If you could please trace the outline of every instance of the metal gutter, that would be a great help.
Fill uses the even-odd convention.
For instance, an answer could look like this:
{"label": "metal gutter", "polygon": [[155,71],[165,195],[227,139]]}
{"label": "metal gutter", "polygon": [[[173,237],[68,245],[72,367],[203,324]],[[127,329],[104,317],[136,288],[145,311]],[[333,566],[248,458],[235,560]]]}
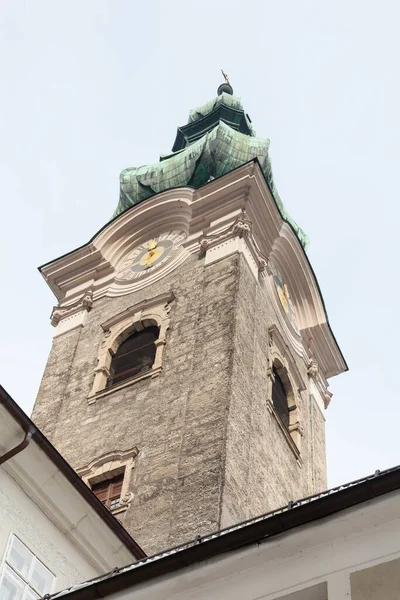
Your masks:
{"label": "metal gutter", "polygon": [[305,525],[391,492],[400,489],[400,466],[382,472],[376,471],[373,475],[318,494],[295,501],[291,501],[285,506],[261,516],[206,536],[200,536],[189,542],[137,562],[132,565],[114,570],[106,575],[81,584],[52,596],[53,599],[74,600],[95,600],[119,592],[161,576],[173,573],[190,565],[211,559],[218,555],[236,550],[251,544],[265,542],[269,538],[299,526]]}
{"label": "metal gutter", "polygon": [[1,456],[0,457],[0,465],[1,465],[16,455],[28,446],[31,440],[33,431],[29,429],[25,432],[25,436],[22,442],[21,442],[13,448]]}
{"label": "metal gutter", "polygon": [[[129,534],[122,525],[102,503],[97,498],[74,470],[11,397],[0,384],[0,403],[15,419],[20,425],[25,432],[30,432],[29,438],[26,436],[23,443],[27,440],[25,446],[32,439],[58,468],[66,478],[85,500],[95,511],[124,545],[136,558],[141,559],[147,557],[146,553],[142,549]],[[11,452],[13,456],[18,453],[21,444],[7,453],[2,458]],[[12,457],[8,456],[7,460]]]}

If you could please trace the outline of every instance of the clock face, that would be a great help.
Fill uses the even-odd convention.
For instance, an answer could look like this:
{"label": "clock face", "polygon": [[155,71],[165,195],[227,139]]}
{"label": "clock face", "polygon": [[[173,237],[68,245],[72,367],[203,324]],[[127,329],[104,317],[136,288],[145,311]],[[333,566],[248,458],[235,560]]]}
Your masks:
{"label": "clock face", "polygon": [[271,264],[272,275],[273,273],[273,279],[279,300],[282,307],[289,321],[296,331],[298,330],[295,311],[293,303],[291,299],[289,289],[277,267]]}
{"label": "clock face", "polygon": [[117,279],[128,280],[146,276],[148,274],[165,263],[179,250],[181,242],[185,239],[185,235],[181,232],[172,231],[160,235],[151,239],[132,250],[125,258],[118,269]]}

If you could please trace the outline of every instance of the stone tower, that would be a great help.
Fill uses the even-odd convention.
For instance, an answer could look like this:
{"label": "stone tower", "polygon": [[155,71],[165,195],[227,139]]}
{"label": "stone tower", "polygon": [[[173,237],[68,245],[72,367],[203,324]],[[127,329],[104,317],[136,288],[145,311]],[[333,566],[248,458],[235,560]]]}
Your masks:
{"label": "stone tower", "polygon": [[172,152],[155,165],[122,171],[120,200],[113,219],[85,245],[41,267],[41,272],[59,301],[51,316],[56,333],[33,413],[35,422],[149,554],[195,537],[239,522],[326,488],[324,414],[330,399],[326,380],[346,370],[346,364],[330,329],[319,287],[305,252],[306,236],[287,214],[274,185],[268,153],[269,140],[256,138],[250,120],[229,85],[225,83],[216,99],[190,113],[188,124],[179,128]]}

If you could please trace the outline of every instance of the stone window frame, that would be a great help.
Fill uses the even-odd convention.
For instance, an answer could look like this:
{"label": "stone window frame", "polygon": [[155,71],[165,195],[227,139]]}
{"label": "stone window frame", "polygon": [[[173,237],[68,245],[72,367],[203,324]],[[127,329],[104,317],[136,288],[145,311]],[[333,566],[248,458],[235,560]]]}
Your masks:
{"label": "stone window frame", "polygon": [[[267,409],[274,418],[279,426],[285,438],[299,465],[302,466],[301,449],[301,442],[304,431],[301,422],[301,418],[298,401],[301,391],[306,389],[294,362],[293,358],[289,355],[287,347],[285,349],[285,357],[283,352],[282,339],[277,329],[273,326],[269,331],[270,338],[269,343],[270,348],[269,365],[267,372],[268,378],[267,401]],[[289,427],[286,427],[276,410],[273,404],[272,397],[272,389],[275,378],[273,371],[274,366],[279,376],[285,389],[287,398],[289,414]]]}
{"label": "stone window frame", "polygon": [[272,367],[268,368],[268,376],[269,382],[267,400],[267,407],[269,411],[273,416],[278,424],[289,446],[296,458],[298,462],[301,462],[300,451],[301,439],[303,432],[299,419],[299,412],[290,376],[287,368],[281,360],[276,357],[273,361],[273,366],[276,370],[281,380],[285,390],[288,404],[289,416],[289,427],[286,427],[274,406],[272,398],[272,389],[275,378]]}
{"label": "stone window frame", "polygon": [[[166,343],[166,334],[170,324],[170,317],[171,303],[175,298],[174,293],[167,293],[155,297],[149,300],[145,300],[130,307],[102,324],[104,335],[99,350],[92,388],[88,397],[88,403],[93,404],[99,398],[131,385],[140,380],[150,377],[157,377],[161,372],[164,347]],[[155,341],[156,351],[155,358],[152,366],[149,370],[134,377],[115,384],[107,388],[107,380],[110,374],[111,361],[119,346],[133,333],[154,325],[159,328],[159,336]]]}
{"label": "stone window frame", "polygon": [[134,446],[131,450],[121,451],[116,450],[101,456],[87,465],[76,470],[78,474],[90,489],[95,484],[112,478],[123,473],[123,480],[119,506],[111,511],[114,515],[124,512],[129,508],[133,497],[133,493],[129,491],[130,484],[132,473],[134,466],[134,460],[138,454],[138,448]]}

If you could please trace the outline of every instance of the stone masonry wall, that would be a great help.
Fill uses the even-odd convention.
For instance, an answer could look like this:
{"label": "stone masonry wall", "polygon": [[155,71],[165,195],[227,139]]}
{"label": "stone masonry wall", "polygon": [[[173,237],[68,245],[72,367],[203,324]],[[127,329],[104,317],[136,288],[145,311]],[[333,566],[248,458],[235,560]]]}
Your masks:
{"label": "stone masonry wall", "polygon": [[[240,262],[235,320],[234,351],[232,370],[231,399],[229,413],[225,477],[223,499],[222,527],[253,517],[325,488],[325,450],[324,419],[313,401],[314,409],[310,409],[309,390],[304,391],[298,400],[300,420],[304,430],[301,446],[302,467],[300,466],[275,418],[267,409],[266,401],[268,394],[268,328],[274,324],[279,327],[277,319],[268,297],[266,288],[256,282],[243,256]],[[293,351],[293,356],[305,382],[309,380],[304,360]]]}
{"label": "stone masonry wall", "polygon": [[[130,484],[134,496],[130,508],[119,517],[129,532],[149,554],[264,512],[322,488],[325,474],[324,423],[318,408],[311,414],[308,392],[303,392],[299,410],[304,431],[301,454],[304,464],[300,467],[275,419],[267,410],[268,327],[277,321],[264,288],[256,282],[243,257],[236,254],[204,267],[204,259],[193,256],[177,269],[156,283],[130,295],[96,301],[84,327],[55,338],[32,417],[73,467],[79,468],[113,450],[128,450],[136,445],[139,450]],[[99,346],[103,338],[101,323],[140,301],[169,291],[175,295],[170,314],[171,319],[163,359],[163,371],[159,377],[144,379],[104,397],[89,406],[87,399],[93,380]],[[307,380],[305,363],[293,353],[303,377]]]}
{"label": "stone masonry wall", "polygon": [[79,345],[82,329],[78,328],[68,332],[62,336],[54,339],[52,348],[47,362],[36,402],[33,411],[33,420],[39,424],[42,431],[50,440],[54,442],[55,432],[58,422],[58,417],[65,402],[69,402],[69,381],[72,373],[75,379],[75,370],[76,364],[74,360],[76,351]]}
{"label": "stone masonry wall", "polygon": [[[103,298],[94,304],[84,328],[71,331],[55,339],[33,414],[34,420],[74,468],[82,467],[107,452],[129,449],[136,445],[139,449],[131,479],[131,491],[135,494],[131,506],[121,517],[124,525],[148,554],[219,528],[230,376],[233,341],[234,308],[238,261],[236,255],[204,268],[204,259],[192,256],[178,269],[160,281],[134,294],[116,298]],[[89,404],[86,399],[92,385],[98,350],[103,334],[100,324],[116,314],[142,300],[171,290],[176,295],[170,312],[171,321],[163,358],[163,371],[159,377],[145,379]]]}

